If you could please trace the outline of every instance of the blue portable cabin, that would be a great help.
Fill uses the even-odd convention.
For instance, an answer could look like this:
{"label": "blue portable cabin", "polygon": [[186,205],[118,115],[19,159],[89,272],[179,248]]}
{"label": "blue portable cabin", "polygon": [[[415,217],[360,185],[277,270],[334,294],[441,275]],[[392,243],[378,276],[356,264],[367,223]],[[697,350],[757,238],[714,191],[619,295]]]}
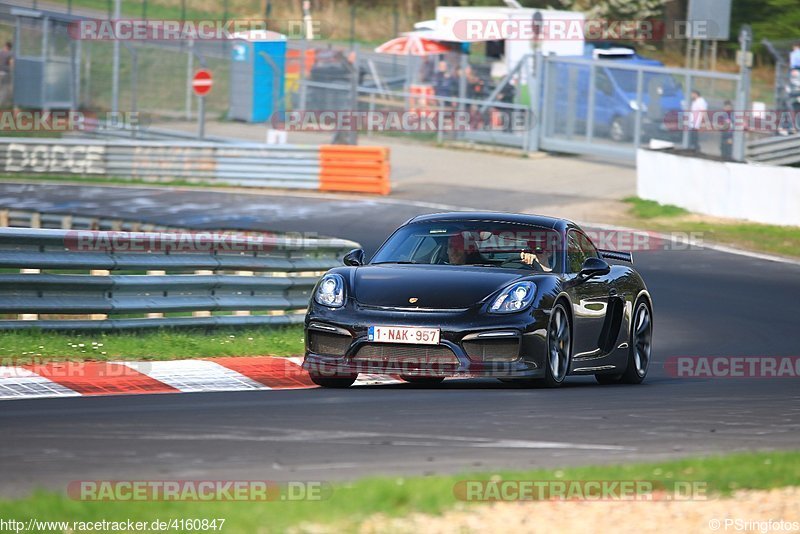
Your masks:
{"label": "blue portable cabin", "polygon": [[251,122],[267,122],[274,114],[285,111],[284,99],[286,55],[287,43],[285,35],[270,31],[253,30],[235,34],[231,49],[229,119]]}

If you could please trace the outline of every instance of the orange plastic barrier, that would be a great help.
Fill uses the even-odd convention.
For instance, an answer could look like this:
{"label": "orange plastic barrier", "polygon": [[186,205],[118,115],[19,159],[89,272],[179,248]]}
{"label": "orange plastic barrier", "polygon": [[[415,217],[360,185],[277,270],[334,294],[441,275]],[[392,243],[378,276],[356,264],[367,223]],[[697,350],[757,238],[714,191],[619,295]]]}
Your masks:
{"label": "orange plastic barrier", "polygon": [[322,145],[320,149],[320,191],[356,192],[386,195],[390,194],[390,174],[389,151],[388,147],[368,147],[344,145]]}

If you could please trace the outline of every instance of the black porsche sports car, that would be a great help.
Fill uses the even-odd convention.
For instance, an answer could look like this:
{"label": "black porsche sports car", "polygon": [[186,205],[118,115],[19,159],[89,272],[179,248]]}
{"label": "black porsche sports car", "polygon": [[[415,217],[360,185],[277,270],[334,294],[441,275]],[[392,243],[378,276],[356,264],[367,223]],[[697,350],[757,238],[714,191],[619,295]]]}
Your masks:
{"label": "black porsche sports car", "polygon": [[449,376],[481,376],[550,387],[560,386],[567,375],[594,375],[601,384],[621,383],[638,384],[645,379],[650,361],[653,326],[653,304],[643,280],[633,268],[631,253],[599,250],[579,227],[570,221],[548,217],[492,213],[451,213],[417,216],[398,228],[367,263],[362,249],[352,250],[344,259],[345,266],[331,269],[316,284],[305,321],[306,347],[304,366],[316,384],[329,387],[349,387],[361,372],[398,375],[410,382],[435,384]]}

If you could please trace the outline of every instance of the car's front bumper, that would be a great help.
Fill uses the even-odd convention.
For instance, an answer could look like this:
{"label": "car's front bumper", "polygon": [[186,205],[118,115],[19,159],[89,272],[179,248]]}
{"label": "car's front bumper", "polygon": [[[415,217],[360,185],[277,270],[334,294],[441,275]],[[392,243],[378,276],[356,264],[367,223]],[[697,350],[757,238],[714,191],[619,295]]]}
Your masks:
{"label": "car's front bumper", "polygon": [[[306,317],[306,350],[304,368],[312,373],[323,376],[350,375],[361,373],[418,376],[461,376],[511,378],[534,378],[544,376],[544,363],[546,359],[546,327],[549,317],[547,312],[536,309],[515,314],[489,315],[474,309],[423,311],[365,307],[350,301],[344,308],[332,309],[313,304]],[[368,341],[369,326],[388,326],[440,328],[440,345],[380,344]]]}

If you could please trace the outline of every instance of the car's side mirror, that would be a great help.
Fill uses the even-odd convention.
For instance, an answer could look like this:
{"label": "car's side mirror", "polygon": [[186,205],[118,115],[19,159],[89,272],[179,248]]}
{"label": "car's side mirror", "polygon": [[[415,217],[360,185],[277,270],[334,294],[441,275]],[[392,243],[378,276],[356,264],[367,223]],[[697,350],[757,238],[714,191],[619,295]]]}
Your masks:
{"label": "car's side mirror", "polygon": [[611,269],[610,265],[605,260],[595,257],[591,257],[586,259],[580,271],[579,275],[581,278],[588,279],[597,276],[607,275]]}
{"label": "car's side mirror", "polygon": [[344,265],[349,266],[359,266],[364,265],[365,261],[365,254],[363,249],[354,249],[344,256],[343,261]]}

